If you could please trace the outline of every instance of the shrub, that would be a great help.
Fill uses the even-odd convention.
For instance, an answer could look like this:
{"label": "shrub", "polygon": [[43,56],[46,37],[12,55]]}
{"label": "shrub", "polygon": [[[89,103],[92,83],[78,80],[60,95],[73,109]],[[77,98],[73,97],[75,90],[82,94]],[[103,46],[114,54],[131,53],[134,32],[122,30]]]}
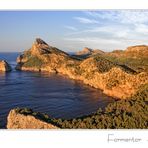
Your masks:
{"label": "shrub", "polygon": [[23,66],[28,67],[35,67],[39,68],[44,64],[43,61],[36,56],[31,56],[33,57],[30,57],[26,63],[25,62]]}

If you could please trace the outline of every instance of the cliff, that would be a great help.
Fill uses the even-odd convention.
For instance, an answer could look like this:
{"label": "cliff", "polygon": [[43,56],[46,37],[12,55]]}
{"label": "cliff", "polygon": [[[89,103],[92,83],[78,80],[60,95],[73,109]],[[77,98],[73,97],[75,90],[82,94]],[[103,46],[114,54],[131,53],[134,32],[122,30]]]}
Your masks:
{"label": "cliff", "polygon": [[4,60],[0,60],[0,71],[2,72],[6,72],[11,71],[11,68],[9,64]]}
{"label": "cliff", "polygon": [[104,56],[100,56],[100,54],[97,54],[91,57],[89,57],[83,60],[79,60],[58,49],[54,47],[50,46],[42,40],[37,38],[35,42],[29,50],[27,50],[21,55],[17,58],[17,62],[18,62],[16,69],[22,70],[39,71],[45,71],[50,72],[61,73],[68,76],[68,77],[76,80],[80,80],[84,83],[96,88],[102,89],[104,93],[110,96],[122,99],[125,99],[136,93],[140,86],[144,84],[148,83],[148,73],[145,72],[139,73],[125,65],[120,65],[109,60],[107,60]]}
{"label": "cliff", "polygon": [[[27,110],[28,111],[23,114],[22,112],[21,114],[21,110],[16,109],[12,109],[9,113],[8,117],[7,118],[7,128],[10,129],[58,129],[60,128],[55,125],[49,122],[49,123],[44,121],[44,120],[39,119],[39,118],[31,113],[34,113],[30,110]],[[30,111],[29,112],[29,113],[27,112]],[[29,114],[25,114],[27,113]]]}

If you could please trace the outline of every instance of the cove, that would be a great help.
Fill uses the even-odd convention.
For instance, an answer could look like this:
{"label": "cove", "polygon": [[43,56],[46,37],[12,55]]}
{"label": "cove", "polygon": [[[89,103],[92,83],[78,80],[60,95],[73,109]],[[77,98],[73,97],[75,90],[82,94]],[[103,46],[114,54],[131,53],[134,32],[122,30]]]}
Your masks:
{"label": "cove", "polygon": [[31,108],[35,111],[46,113],[52,118],[61,118],[68,119],[78,117],[84,115],[90,114],[96,111],[99,107],[103,108],[107,106],[107,104],[114,101],[114,99],[102,93],[102,91],[91,87],[86,85],[81,82],[74,80],[72,80],[63,75],[55,74],[31,72],[13,71],[9,73],[1,73],[0,76],[0,128],[5,127],[6,123],[6,119],[9,112],[12,108],[19,107],[26,107]]}

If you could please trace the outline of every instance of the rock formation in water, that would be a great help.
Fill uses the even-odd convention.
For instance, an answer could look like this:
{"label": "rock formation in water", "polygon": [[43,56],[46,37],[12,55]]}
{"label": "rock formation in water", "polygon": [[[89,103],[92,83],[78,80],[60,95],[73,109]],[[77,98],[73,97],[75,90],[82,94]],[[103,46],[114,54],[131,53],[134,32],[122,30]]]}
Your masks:
{"label": "rock formation in water", "polygon": [[8,117],[7,118],[7,128],[10,129],[58,129],[60,128],[55,125],[51,123],[46,122],[43,120],[42,120],[36,116],[32,114],[34,113],[30,110],[29,109],[29,114],[27,110],[27,112],[28,114],[25,114],[26,112],[24,114],[20,112],[16,109],[12,109],[9,113]]}
{"label": "rock formation in water", "polygon": [[16,69],[20,70],[39,71],[44,71],[64,74],[68,76],[68,77],[76,80],[80,80],[86,84],[96,88],[102,89],[104,93],[113,97],[122,98],[127,98],[136,93],[140,86],[144,84],[148,83],[148,73],[144,72],[138,73],[132,69],[125,65],[118,65],[118,64],[106,59],[104,56],[100,56],[100,54],[96,54],[83,60],[80,60],[71,56],[64,52],[54,47],[50,46],[42,40],[37,38],[35,42],[29,50],[27,50],[21,55],[17,58],[17,64],[18,62]]}
{"label": "rock formation in water", "polygon": [[11,71],[11,68],[9,64],[4,60],[0,60],[0,72],[6,72]]}

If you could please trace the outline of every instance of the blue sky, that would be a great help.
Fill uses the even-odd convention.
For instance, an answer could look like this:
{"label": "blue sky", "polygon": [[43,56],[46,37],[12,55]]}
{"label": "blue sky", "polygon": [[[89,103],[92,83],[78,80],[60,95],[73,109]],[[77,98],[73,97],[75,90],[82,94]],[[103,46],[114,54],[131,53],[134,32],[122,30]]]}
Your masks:
{"label": "blue sky", "polygon": [[50,45],[66,51],[77,51],[83,49],[83,47],[89,47],[95,49],[102,49],[106,51],[110,51],[116,49],[124,49],[129,46],[133,45],[146,44],[148,43],[148,11],[140,10],[120,10],[116,11],[110,10],[104,10],[100,11],[25,11],[0,11],[0,51],[22,51],[30,48],[36,37],[40,37]]}

